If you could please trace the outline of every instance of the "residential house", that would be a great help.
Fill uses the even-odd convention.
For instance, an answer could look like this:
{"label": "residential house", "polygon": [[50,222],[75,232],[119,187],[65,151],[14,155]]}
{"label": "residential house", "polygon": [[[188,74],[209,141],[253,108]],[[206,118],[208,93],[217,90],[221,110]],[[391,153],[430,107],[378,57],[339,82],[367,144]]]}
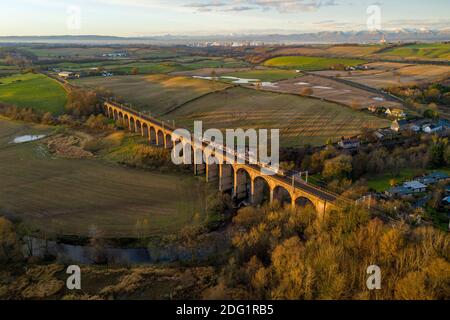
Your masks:
{"label": "residential house", "polygon": [[73,72],[70,72],[64,71],[59,73],[58,72],[58,76],[61,78],[66,79],[70,79],[79,78],[80,76],[80,75]]}
{"label": "residential house", "polygon": [[445,119],[439,119],[438,123],[437,123],[438,125],[443,127],[444,130],[450,129],[450,121]]}
{"label": "residential house", "polygon": [[429,124],[431,125],[427,125],[422,128],[424,132],[428,133],[429,134],[435,133],[439,132],[443,130],[443,126],[436,124]]}
{"label": "residential house", "polygon": [[443,200],[442,198],[442,203],[446,206],[450,206],[450,196],[445,197]]}
{"label": "residential house", "polygon": [[353,149],[358,149],[360,146],[360,140],[357,138],[352,138],[348,139],[342,138],[340,142],[338,144],[340,147],[346,150]]}
{"label": "residential house", "polygon": [[114,52],[110,53],[106,53],[101,56],[106,57],[115,58],[122,57],[126,57],[127,55],[127,53],[125,52]]}
{"label": "residential house", "polygon": [[425,192],[427,188],[428,187],[424,184],[420,182],[415,180],[416,181],[412,181],[404,183],[403,187],[407,188],[407,189],[411,190],[412,193],[418,193]]}
{"label": "residential house", "polygon": [[391,126],[391,130],[397,132],[403,131],[408,129],[408,121],[406,120],[394,120]]}
{"label": "residential house", "polygon": [[405,118],[406,116],[406,114],[403,110],[394,108],[387,108],[386,113],[389,116],[396,117],[398,119]]}
{"label": "residential house", "polygon": [[447,174],[443,172],[435,172],[431,174],[425,176],[420,179],[420,182],[427,185],[430,185],[445,181],[450,181],[450,176]]}
{"label": "residential house", "polygon": [[443,172],[434,172],[434,173],[427,175],[417,180],[426,185],[432,185],[441,182],[446,181],[450,181],[450,176],[447,174]]}
{"label": "residential house", "polygon": [[413,193],[412,190],[409,189],[403,186],[397,186],[390,189],[385,192],[388,197],[394,198],[405,197],[410,195]]}
{"label": "residential house", "polygon": [[373,105],[372,105],[368,107],[368,111],[372,112],[373,113],[377,112],[378,108],[377,106]]}
{"label": "residential house", "polygon": [[373,135],[378,139],[383,140],[391,139],[394,138],[395,134],[392,130],[388,129],[379,129],[375,131]]}

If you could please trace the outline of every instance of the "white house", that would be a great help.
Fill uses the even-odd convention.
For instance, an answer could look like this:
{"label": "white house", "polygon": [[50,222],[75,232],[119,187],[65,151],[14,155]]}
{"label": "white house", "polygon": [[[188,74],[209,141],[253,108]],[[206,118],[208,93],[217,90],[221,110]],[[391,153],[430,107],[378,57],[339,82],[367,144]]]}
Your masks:
{"label": "white house", "polygon": [[360,140],[356,138],[352,139],[343,139],[337,144],[342,148],[347,150],[350,149],[358,149],[360,146]]}
{"label": "white house", "polygon": [[67,79],[79,78],[80,76],[77,74],[73,72],[64,71],[59,73],[58,74],[58,75],[60,78]]}
{"label": "white house", "polygon": [[418,181],[411,181],[410,182],[406,182],[403,186],[408,189],[415,193],[425,192],[427,188],[427,186]]}
{"label": "white house", "polygon": [[429,134],[435,133],[443,130],[443,129],[442,125],[439,125],[431,124],[423,127],[423,131]]}

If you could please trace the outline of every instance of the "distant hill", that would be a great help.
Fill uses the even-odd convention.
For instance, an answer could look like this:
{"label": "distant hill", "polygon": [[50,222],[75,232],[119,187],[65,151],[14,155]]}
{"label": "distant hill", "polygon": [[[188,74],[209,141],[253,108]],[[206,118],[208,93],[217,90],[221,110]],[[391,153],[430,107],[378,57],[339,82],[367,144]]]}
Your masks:
{"label": "distant hill", "polygon": [[171,35],[144,37],[122,37],[90,35],[74,36],[32,36],[20,37],[16,36],[8,37],[0,37],[0,43],[50,43],[73,44],[170,44],[191,44],[197,42],[237,42],[241,41],[256,42],[263,42],[268,44],[281,43],[291,44],[338,43],[373,43],[381,41],[383,34],[387,42],[405,42],[422,41],[426,42],[439,41],[450,41],[450,30],[428,30],[403,29],[395,31],[378,31],[374,32],[364,31],[330,31],[314,33],[285,34],[244,34],[222,35],[198,36],[179,36]]}

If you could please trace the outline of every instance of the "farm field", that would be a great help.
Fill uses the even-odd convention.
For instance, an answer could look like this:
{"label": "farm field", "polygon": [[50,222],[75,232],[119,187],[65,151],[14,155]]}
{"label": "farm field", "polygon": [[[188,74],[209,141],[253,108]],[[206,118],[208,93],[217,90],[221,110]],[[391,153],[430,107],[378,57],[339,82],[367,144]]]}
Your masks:
{"label": "farm field", "polygon": [[271,67],[275,67],[289,69],[299,69],[305,71],[323,70],[330,69],[330,67],[337,65],[352,66],[366,63],[366,61],[356,59],[334,58],[311,57],[301,56],[287,56],[281,57],[273,58],[264,62],[264,66]]}
{"label": "farm field", "polygon": [[171,234],[196,221],[193,217],[197,212],[201,220],[204,211],[204,198],[207,191],[204,183],[190,176],[155,173],[126,168],[97,159],[68,159],[56,157],[48,153],[46,148],[40,141],[21,144],[9,144],[15,137],[27,134],[48,134],[53,130],[46,127],[36,127],[26,124],[0,120],[0,163],[3,181],[0,185],[0,214],[5,214],[10,217],[23,220],[28,226],[39,230],[47,236],[56,234],[68,235],[87,236],[91,227],[96,226],[108,237],[134,237],[144,233],[148,236]]}
{"label": "farm field", "polygon": [[367,64],[370,68],[374,67],[374,70],[362,71],[354,71],[350,73],[335,71],[324,71],[314,72],[317,74],[329,76],[335,76],[340,75],[342,79],[353,81],[371,87],[378,89],[401,86],[409,86],[434,83],[450,76],[450,66],[430,65],[415,65],[395,63],[385,63],[379,62]]}
{"label": "farm field", "polygon": [[397,102],[388,101],[380,94],[375,94],[334,80],[316,76],[314,75],[306,75],[297,78],[278,82],[269,87],[262,87],[262,89],[267,89],[271,91],[295,94],[306,94],[318,98],[340,103],[352,108],[365,109],[372,105],[379,106],[384,106],[388,105],[397,108],[401,108],[401,104]]}
{"label": "farm field", "polygon": [[299,74],[292,70],[268,69],[263,70],[253,70],[233,72],[229,73],[223,74],[223,76],[230,76],[239,78],[250,79],[257,79],[261,81],[268,82],[272,82],[289,79],[294,78],[299,76]]}
{"label": "farm field", "polygon": [[94,77],[82,78],[74,81],[75,84],[93,88],[101,87],[110,90],[118,96],[124,98],[127,103],[133,104],[136,109],[142,111],[149,111],[156,116],[162,115],[191,100],[214,91],[223,89],[229,87],[228,84],[184,77],[174,77],[163,75],[152,75],[150,76],[130,76],[100,77]]}
{"label": "farm field", "polygon": [[366,57],[382,49],[384,47],[380,45],[370,45],[366,46],[310,46],[291,48],[284,48],[276,50],[271,52],[274,56],[282,55],[283,56],[294,55],[317,56],[328,57],[326,56],[341,57]]}
{"label": "farm field", "polygon": [[170,75],[176,76],[199,77],[211,77],[214,72],[216,75],[222,75],[229,74],[235,72],[246,72],[252,70],[249,68],[243,67],[245,68],[203,68],[192,70],[182,71],[178,71],[170,73]]}
{"label": "farm field", "polygon": [[7,104],[15,105],[19,107],[31,107],[46,112],[50,112],[54,114],[60,114],[62,113],[67,102],[67,95],[65,89],[56,81],[45,76],[46,75],[29,73],[27,74],[18,74],[6,77],[0,78],[0,102]]}
{"label": "farm field", "polygon": [[450,43],[429,43],[427,44],[413,44],[389,49],[379,54],[380,58],[399,58],[407,60],[450,60]]}
{"label": "farm field", "polygon": [[70,46],[66,47],[23,47],[22,49],[40,58],[48,58],[69,57],[92,58],[100,56],[103,54],[114,52],[118,50],[113,48],[105,47],[85,47]]}
{"label": "farm field", "polygon": [[246,129],[251,128],[280,129],[280,138],[282,146],[289,147],[296,147],[308,144],[319,145],[326,143],[330,139],[337,141],[343,136],[352,136],[358,134],[363,126],[375,128],[390,125],[387,121],[337,104],[299,96],[261,91],[240,87],[236,87],[212,94],[193,101],[165,116],[171,119],[176,118],[178,125],[189,128],[193,128],[193,121],[202,120],[205,128],[232,129],[241,128]]}
{"label": "farm field", "polygon": [[0,64],[0,80],[2,76],[3,77],[14,74],[20,73],[20,69],[14,66],[12,66],[4,65]]}
{"label": "farm field", "polygon": [[178,61],[177,60],[159,61],[144,61],[122,60],[113,61],[109,60],[104,61],[79,63],[73,62],[66,62],[53,65],[55,67],[69,71],[84,72],[90,71],[91,69],[100,67],[111,72],[123,74],[131,74],[134,68],[136,68],[139,74],[155,74],[179,72],[207,68],[221,68],[230,69],[247,67],[247,64],[241,61],[230,59],[218,60],[220,59],[190,60],[187,59]]}

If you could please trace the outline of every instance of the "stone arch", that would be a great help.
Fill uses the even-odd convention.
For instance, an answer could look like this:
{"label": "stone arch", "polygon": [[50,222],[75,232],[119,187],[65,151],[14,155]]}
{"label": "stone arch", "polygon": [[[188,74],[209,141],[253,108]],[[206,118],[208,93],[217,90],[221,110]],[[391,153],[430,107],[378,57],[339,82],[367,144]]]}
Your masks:
{"label": "stone arch", "polygon": [[235,185],[234,187],[235,193],[234,193],[236,200],[244,200],[250,202],[252,197],[251,184],[252,180],[250,175],[247,171],[247,170],[243,168],[240,168],[235,171]]}
{"label": "stone arch", "polygon": [[145,122],[143,122],[142,126],[142,130],[143,136],[149,138],[150,133],[149,131],[149,127],[147,123]]}
{"label": "stone arch", "polygon": [[149,130],[149,134],[150,133],[149,139],[152,144],[156,144],[157,142],[157,137],[156,130],[152,125]]}
{"label": "stone arch", "polygon": [[136,125],[134,117],[131,116],[129,120],[130,125],[129,127],[131,132],[136,132]]}
{"label": "stone arch", "polygon": [[143,134],[142,129],[142,124],[140,120],[138,119],[136,119],[135,124],[135,131],[140,134]]}
{"label": "stone arch", "polygon": [[157,142],[159,146],[164,146],[164,141],[165,143],[164,138],[165,140],[164,134],[162,130],[158,130],[157,135]]}
{"label": "stone arch", "polygon": [[270,186],[267,180],[261,176],[257,176],[253,181],[253,204],[258,205],[260,205],[270,201]]}
{"label": "stone arch", "polygon": [[220,172],[219,163],[216,163],[218,159],[215,159],[215,152],[213,151],[210,153],[205,153],[204,158],[205,156],[206,174],[207,178],[207,182],[209,182],[216,181],[219,177]]}
{"label": "stone arch", "polygon": [[166,148],[171,149],[173,148],[173,143],[171,134],[166,134],[165,138]]}
{"label": "stone arch", "polygon": [[219,182],[220,180],[219,187],[220,191],[230,194],[232,196],[234,192],[235,172],[232,165],[224,163],[224,164],[219,165]]}
{"label": "stone arch", "polygon": [[119,115],[116,109],[114,109],[113,114],[114,121],[115,119],[116,121],[119,119]]}
{"label": "stone arch", "polygon": [[130,129],[130,120],[127,114],[124,114],[123,117],[123,124],[126,129]]}
{"label": "stone arch", "polygon": [[292,197],[289,191],[285,188],[281,186],[276,186],[273,191],[273,200],[275,200],[279,202],[282,206],[291,205],[292,203]]}
{"label": "stone arch", "polygon": [[295,207],[296,209],[300,209],[308,207],[312,207],[317,213],[317,209],[315,205],[309,198],[302,196],[295,198]]}

